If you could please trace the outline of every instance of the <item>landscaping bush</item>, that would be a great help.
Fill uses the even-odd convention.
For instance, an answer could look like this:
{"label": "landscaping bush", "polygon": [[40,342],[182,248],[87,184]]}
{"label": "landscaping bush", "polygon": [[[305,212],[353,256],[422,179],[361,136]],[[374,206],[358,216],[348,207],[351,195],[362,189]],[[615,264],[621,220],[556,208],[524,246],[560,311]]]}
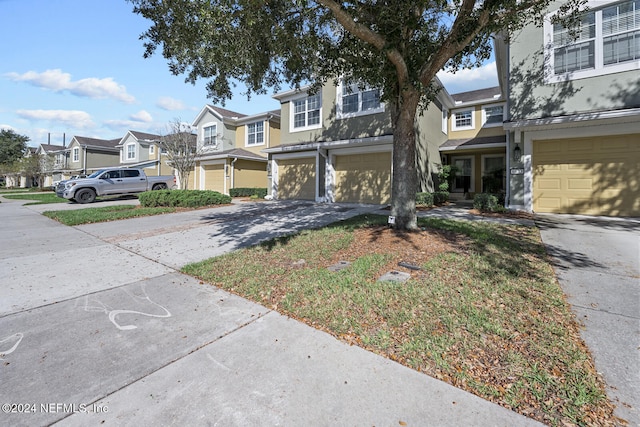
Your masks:
{"label": "landscaping bush", "polygon": [[437,191],[433,193],[433,203],[436,205],[440,205],[445,203],[449,201],[449,192],[447,191]]}
{"label": "landscaping bush", "polygon": [[226,204],[231,203],[231,197],[215,191],[207,190],[158,190],[154,191],[150,191],[139,194],[139,198],[141,206],[146,207],[157,207],[161,206],[172,207],[187,207],[191,208],[198,207],[221,204]]}
{"label": "landscaping bush", "polygon": [[428,207],[432,207],[434,203],[434,197],[433,193],[422,192],[416,194],[416,205],[419,206]]}
{"label": "landscaping bush", "polygon": [[234,188],[230,190],[230,197],[248,197],[255,196],[262,199],[267,195],[267,188]]}
{"label": "landscaping bush", "polygon": [[498,195],[486,193],[479,193],[474,196],[473,207],[481,211],[488,212],[501,212],[505,210],[504,206],[500,203]]}

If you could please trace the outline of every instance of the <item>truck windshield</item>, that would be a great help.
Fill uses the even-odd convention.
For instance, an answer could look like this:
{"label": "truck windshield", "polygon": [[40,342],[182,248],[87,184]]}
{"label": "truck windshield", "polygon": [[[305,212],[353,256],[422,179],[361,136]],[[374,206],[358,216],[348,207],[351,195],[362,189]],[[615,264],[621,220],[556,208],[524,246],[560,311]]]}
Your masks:
{"label": "truck windshield", "polygon": [[86,177],[89,178],[95,178],[104,172],[106,170],[99,170],[93,173]]}

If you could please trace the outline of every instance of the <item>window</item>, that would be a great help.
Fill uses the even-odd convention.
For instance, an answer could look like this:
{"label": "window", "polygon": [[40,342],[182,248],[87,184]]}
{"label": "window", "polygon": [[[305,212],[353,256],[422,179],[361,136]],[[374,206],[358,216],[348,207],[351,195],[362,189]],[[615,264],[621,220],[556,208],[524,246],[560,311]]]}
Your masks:
{"label": "window", "polygon": [[489,127],[502,125],[504,118],[504,105],[495,105],[493,106],[483,106],[483,126]]}
{"label": "window", "polygon": [[130,144],[128,145],[127,146],[127,159],[136,159],[135,144]]}
{"label": "window", "polygon": [[474,128],[474,109],[459,111],[453,113],[453,130],[466,130]]}
{"label": "window", "polygon": [[210,126],[204,127],[203,131],[204,141],[204,146],[216,146],[217,144],[217,125],[214,125]]}
{"label": "window", "polygon": [[73,150],[73,162],[78,162],[79,160],[79,147],[74,147]]}
{"label": "window", "polygon": [[302,130],[306,128],[316,128],[320,127],[321,105],[321,99],[320,95],[314,95],[306,98],[292,101],[293,109],[293,128],[296,130]]}
{"label": "window", "polygon": [[545,24],[546,41],[549,46],[546,53],[550,64],[546,77],[547,82],[557,82],[567,77],[574,78],[583,78],[640,68],[640,0],[627,0],[622,2],[609,1],[607,6],[599,9],[591,9],[583,15],[579,27],[572,32],[559,23],[550,24],[550,16]]}
{"label": "window", "polygon": [[247,125],[247,140],[246,145],[250,146],[255,145],[260,145],[264,144],[264,121],[253,123]]}
{"label": "window", "polygon": [[149,154],[151,154],[151,155],[155,154],[155,145],[153,144],[152,143],[149,147]]}
{"label": "window", "polygon": [[136,169],[125,169],[123,170],[122,171],[122,177],[125,178],[132,178],[139,177],[140,175],[140,171]]}
{"label": "window", "polygon": [[447,134],[448,134],[448,110],[444,108],[442,110],[442,123],[441,127],[442,133]]}
{"label": "window", "polygon": [[337,103],[338,117],[350,117],[365,114],[371,114],[384,111],[384,106],[380,101],[380,90],[367,87],[361,89],[357,83],[347,83],[341,82],[338,86]]}

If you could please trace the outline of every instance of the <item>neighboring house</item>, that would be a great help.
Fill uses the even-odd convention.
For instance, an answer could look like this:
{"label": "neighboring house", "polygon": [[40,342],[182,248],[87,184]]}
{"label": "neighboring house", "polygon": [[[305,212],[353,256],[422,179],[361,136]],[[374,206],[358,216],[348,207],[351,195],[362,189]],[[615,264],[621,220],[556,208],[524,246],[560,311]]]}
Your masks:
{"label": "neighboring house", "polygon": [[531,26],[514,35],[508,44],[500,43],[496,55],[501,76],[510,89],[508,115],[504,128],[508,131],[509,172],[508,207],[530,211],[618,216],[640,216],[640,0],[613,1],[603,0],[586,3],[590,10],[583,17],[578,40],[572,40],[568,31],[560,25],[551,23],[554,12],[546,16],[543,27]]}
{"label": "neighboring house", "polygon": [[[389,111],[380,100],[380,90],[371,88],[361,88],[357,85],[338,82],[337,86],[329,82],[316,94],[308,93],[307,89],[292,90],[273,95],[281,104],[282,127],[281,132],[281,146],[263,150],[269,154],[271,168],[270,185],[272,197],[279,199],[298,199],[329,202],[346,202],[388,204],[391,199],[392,153],[393,133]],[[442,107],[432,103],[425,112],[417,117],[417,156],[420,191],[433,191],[433,174],[437,173],[440,163],[438,146],[448,138],[442,131]],[[438,132],[430,132],[435,127]]]}
{"label": "neighboring house", "polygon": [[193,173],[190,178],[189,189],[214,190],[227,195],[232,188],[267,188],[267,157],[260,152],[280,144],[280,111],[273,111],[252,115],[245,115],[215,106],[206,105],[197,116],[191,125],[197,129],[197,141],[199,153]]}
{"label": "neighboring house", "polygon": [[174,175],[174,169],[169,165],[165,155],[160,148],[160,143],[162,139],[161,135],[153,134],[130,130],[118,142],[117,147],[119,150],[119,160],[120,166],[144,169],[147,176]]}
{"label": "neighboring house", "polygon": [[506,137],[503,125],[506,115],[506,103],[500,87],[485,89],[450,95],[444,94],[448,101],[442,110],[443,118],[442,131],[447,133],[448,139],[439,148],[443,164],[455,166],[456,173],[450,189],[452,199],[464,197],[471,198],[474,194],[483,192],[500,193],[506,192]]}
{"label": "neighboring house", "polygon": [[60,173],[56,174],[56,171],[60,169],[64,163],[65,149],[66,145],[56,145],[47,143],[49,144],[41,144],[37,147],[36,154],[42,157],[43,174],[42,187],[44,188],[52,186],[57,177],[58,181]]}
{"label": "neighboring house", "polygon": [[53,180],[67,179],[74,175],[90,174],[95,171],[104,168],[118,165],[119,159],[118,139],[108,140],[78,136],[74,136],[66,149],[57,152],[53,172]]}

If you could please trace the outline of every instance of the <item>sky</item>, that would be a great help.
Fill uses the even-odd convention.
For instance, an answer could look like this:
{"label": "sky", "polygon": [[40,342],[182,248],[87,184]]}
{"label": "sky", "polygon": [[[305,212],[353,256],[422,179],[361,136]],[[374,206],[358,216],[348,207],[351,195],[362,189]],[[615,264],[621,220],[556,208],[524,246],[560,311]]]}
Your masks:
{"label": "sky", "polygon": [[[73,136],[107,139],[123,138],[128,130],[167,135],[170,123],[176,120],[191,123],[206,104],[211,103],[207,96],[205,80],[186,84],[184,75],[175,76],[169,70],[167,61],[158,51],[150,58],[143,58],[144,48],[140,36],[151,26],[151,22],[132,12],[133,6],[125,0],[0,0],[0,15],[3,19],[0,28],[0,129],[9,129],[30,138],[29,146],[49,143],[56,145],[68,144]],[[481,68],[461,71],[455,74],[440,73],[439,77],[449,92],[454,93],[497,86],[495,63],[491,60]],[[236,93],[223,107],[244,114],[251,115],[279,108],[279,103],[272,98],[273,92],[269,89],[267,95],[253,95],[250,101],[242,94],[241,86]]]}

